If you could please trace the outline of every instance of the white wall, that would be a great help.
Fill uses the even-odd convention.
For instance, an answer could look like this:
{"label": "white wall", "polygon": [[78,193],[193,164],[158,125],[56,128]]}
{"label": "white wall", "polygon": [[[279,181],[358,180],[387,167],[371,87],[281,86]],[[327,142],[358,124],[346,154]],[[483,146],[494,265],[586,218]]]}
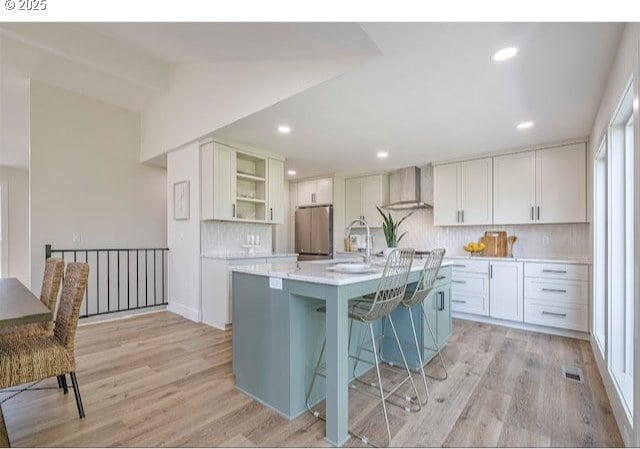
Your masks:
{"label": "white wall", "polygon": [[24,169],[0,166],[0,184],[6,185],[7,189],[8,211],[7,235],[8,259],[7,276],[16,277],[24,284],[29,286],[30,278],[29,255],[29,171]]}
{"label": "white wall", "polygon": [[[640,80],[640,66],[638,51],[640,40],[640,23],[629,23],[625,27],[617,53],[611,69],[609,78],[592,129],[590,143],[590,161],[592,161],[603,138],[607,134],[608,126],[629,79],[633,77],[635,92],[634,120],[635,136],[635,196],[637,205],[640,197],[640,121],[638,115],[638,91]],[[635,374],[634,423],[629,423],[616,395],[606,367],[601,365],[599,367],[623,437],[627,446],[640,446],[640,357],[636,357],[634,370]],[[636,217],[635,222],[635,304],[640,304],[640,252],[638,246],[640,239],[640,207],[636,207],[635,212]],[[640,307],[635,307],[635,355],[640,354]]]}
{"label": "white wall", "polygon": [[30,174],[31,214],[31,289],[39,294],[44,264],[44,245],[49,243],[58,248],[99,248],[166,247],[166,171],[160,168],[145,166],[139,162],[140,138],[140,122],[138,114],[82,95],[36,82],[31,82],[31,134]]}
{"label": "white wall", "polygon": [[159,95],[151,101],[142,115],[142,145],[140,159],[144,161],[188,143],[239,119],[340,74],[362,61],[359,57],[344,60],[283,62],[279,61],[237,62],[210,64],[190,64],[177,66],[173,69],[169,93]]}
{"label": "white wall", "polygon": [[[200,205],[200,186],[199,143],[193,142],[167,154],[167,178],[166,189],[168,201],[167,216],[167,241],[169,249],[168,262],[168,309],[194,321],[200,321]],[[189,181],[190,189],[190,212],[188,220],[173,220],[173,186],[175,182],[185,181]]]}

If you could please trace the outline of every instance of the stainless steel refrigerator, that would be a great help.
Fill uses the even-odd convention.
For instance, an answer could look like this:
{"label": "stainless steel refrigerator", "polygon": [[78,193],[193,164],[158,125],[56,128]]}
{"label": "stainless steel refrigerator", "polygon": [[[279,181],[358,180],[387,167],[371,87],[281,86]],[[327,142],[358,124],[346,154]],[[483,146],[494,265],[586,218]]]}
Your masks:
{"label": "stainless steel refrigerator", "polygon": [[295,250],[299,255],[299,260],[330,259],[333,254],[333,206],[314,206],[312,207],[299,207],[295,213]]}

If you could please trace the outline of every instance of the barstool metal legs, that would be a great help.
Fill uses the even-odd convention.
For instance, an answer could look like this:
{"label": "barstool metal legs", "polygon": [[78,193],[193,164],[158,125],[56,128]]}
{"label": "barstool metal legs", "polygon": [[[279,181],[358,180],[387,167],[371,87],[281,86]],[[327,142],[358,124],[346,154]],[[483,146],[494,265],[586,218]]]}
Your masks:
{"label": "barstool metal legs", "polygon": [[414,339],[415,346],[418,357],[419,364],[423,382],[425,391],[425,400],[421,401],[419,396],[416,396],[416,399],[421,406],[426,405],[429,399],[429,392],[424,369],[424,363],[422,357],[422,352],[419,345],[415,325],[411,308],[408,308],[409,315]]}
{"label": "barstool metal legs", "polygon": [[444,372],[444,377],[439,377],[428,375],[426,376],[441,381],[448,379],[448,373],[445,362],[438,344],[429,319],[427,314],[424,308],[424,304],[420,304],[421,310],[432,340],[436,346],[435,345],[435,349],[427,347],[427,349],[437,352],[441,364]]}

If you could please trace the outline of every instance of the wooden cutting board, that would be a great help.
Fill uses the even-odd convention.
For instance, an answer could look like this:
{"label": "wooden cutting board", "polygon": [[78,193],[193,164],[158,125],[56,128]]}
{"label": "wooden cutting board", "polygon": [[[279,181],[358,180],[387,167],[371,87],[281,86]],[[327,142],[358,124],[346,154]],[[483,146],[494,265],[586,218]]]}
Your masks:
{"label": "wooden cutting board", "polygon": [[486,231],[484,236],[481,238],[481,242],[485,244],[485,248],[482,253],[483,256],[498,257],[507,257],[507,231]]}

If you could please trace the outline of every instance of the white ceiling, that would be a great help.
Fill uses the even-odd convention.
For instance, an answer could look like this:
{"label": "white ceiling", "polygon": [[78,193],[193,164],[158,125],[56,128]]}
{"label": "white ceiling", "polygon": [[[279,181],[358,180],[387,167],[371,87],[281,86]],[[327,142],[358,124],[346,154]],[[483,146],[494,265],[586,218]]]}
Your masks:
{"label": "white ceiling", "polygon": [[267,60],[329,59],[378,54],[378,50],[358,24],[350,23],[97,23],[85,25],[90,29],[98,31],[121,40],[139,50],[172,64]]}
{"label": "white ceiling", "polygon": [[[590,24],[441,24],[375,23],[361,26],[383,53],[358,68],[218,130],[219,136],[281,153],[288,158],[288,168],[298,170],[298,177],[335,172],[344,174],[395,168],[410,164],[416,164],[587,136],[590,131],[620,37],[623,24]],[[491,62],[490,57],[496,50],[509,45],[516,45],[521,52],[512,60],[499,64]],[[535,127],[525,131],[516,131],[516,123],[533,119]],[[293,131],[288,135],[277,134],[276,127],[282,123],[290,125]],[[380,148],[389,151],[389,159],[378,161],[374,155]]]}

